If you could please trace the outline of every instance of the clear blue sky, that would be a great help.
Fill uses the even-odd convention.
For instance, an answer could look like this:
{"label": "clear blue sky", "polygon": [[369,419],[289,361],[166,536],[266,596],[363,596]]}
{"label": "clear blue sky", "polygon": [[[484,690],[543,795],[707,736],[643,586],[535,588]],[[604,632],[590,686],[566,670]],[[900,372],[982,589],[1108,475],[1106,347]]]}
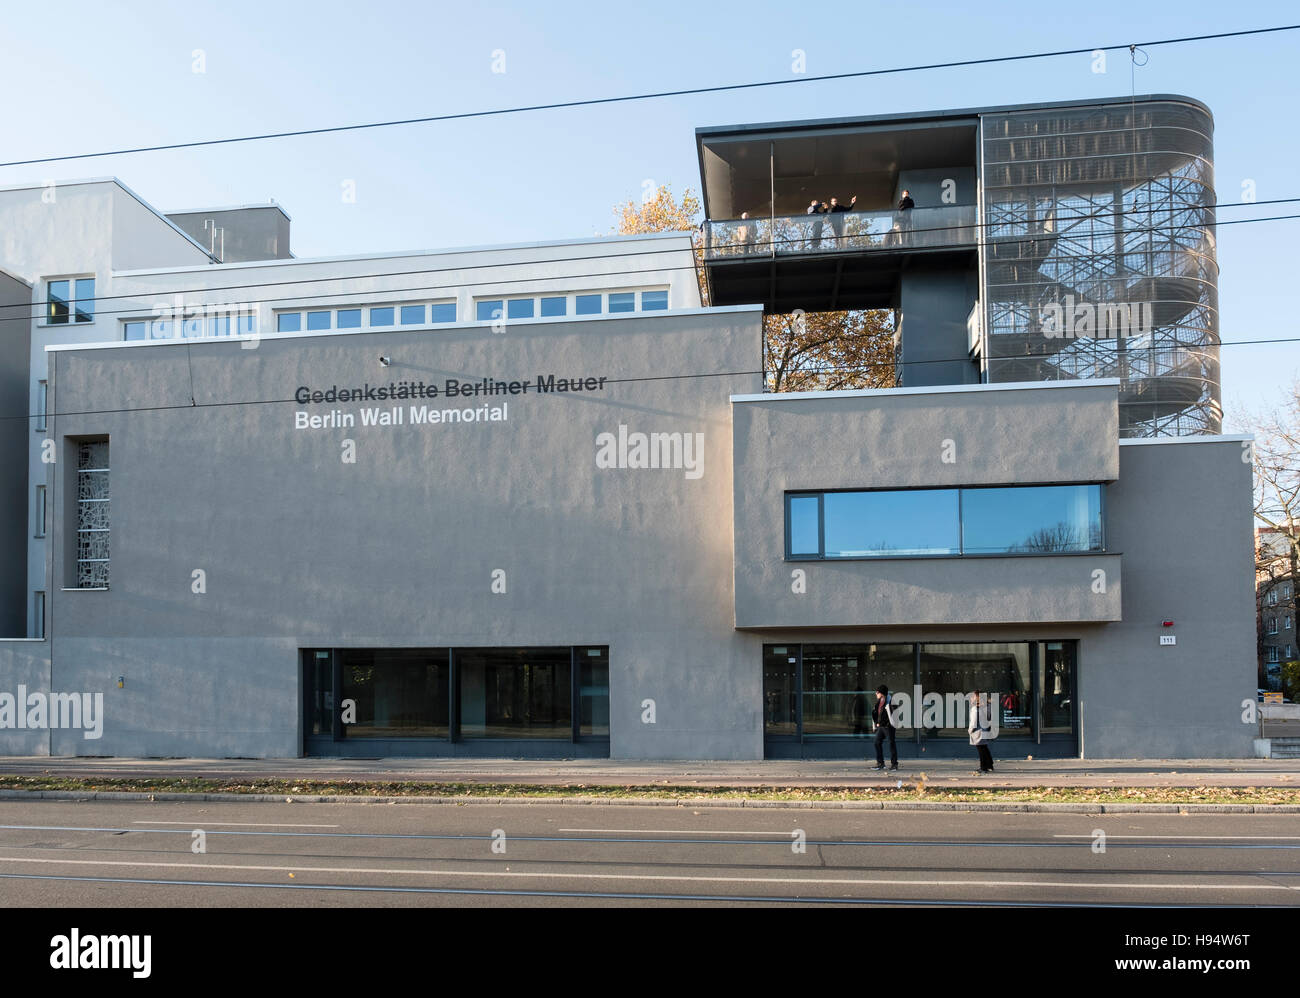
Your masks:
{"label": "clear blue sky", "polygon": [[[11,5],[3,15],[0,84],[7,96],[2,160],[696,86],[792,77],[792,50],[805,51],[808,75],[1140,41],[1300,22],[1296,4],[1271,0],[1239,6],[1205,2],[972,3],[660,2],[639,8],[609,3],[195,2],[102,2]],[[644,180],[699,190],[693,129],[707,125],[1130,94],[1128,53],[1110,52],[1104,75],[1084,56],[791,86],[0,170],[0,185],[114,174],[162,210],[246,203],[276,198],[293,218],[292,248],[299,257],[574,237],[610,231],[616,202],[639,196]],[[1244,180],[1254,180],[1259,200],[1300,195],[1297,65],[1300,61],[1300,31],[1269,36],[1156,47],[1136,74],[1136,91],[1183,93],[1207,102],[1213,113],[1219,201],[1239,200]],[[1294,287],[1300,220],[1222,227],[1219,240],[1221,332],[1225,340],[1300,335],[1300,322],[1282,300]],[[1300,374],[1300,344],[1224,347],[1222,375],[1229,428],[1237,411],[1271,399]],[[1297,205],[1255,210],[1258,214],[1300,214]],[[355,181],[356,204],[343,202],[342,183]],[[492,72],[494,50],[505,51],[505,73]],[[195,49],[203,50],[205,72],[193,72]]]}

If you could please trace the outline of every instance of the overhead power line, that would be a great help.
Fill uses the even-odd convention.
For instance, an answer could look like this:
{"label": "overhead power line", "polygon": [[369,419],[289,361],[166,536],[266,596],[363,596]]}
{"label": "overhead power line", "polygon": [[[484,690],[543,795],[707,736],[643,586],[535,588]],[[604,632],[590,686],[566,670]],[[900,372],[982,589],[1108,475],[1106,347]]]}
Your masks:
{"label": "overhead power line", "polygon": [[1155,40],[1146,42],[1088,46],[1080,48],[952,61],[812,76],[801,75],[785,79],[696,87],[599,98],[594,98],[362,123],[254,134],[216,139],[200,140],[1,162],[0,167],[29,165],[221,145],[392,127],[633,102],[799,84],[1025,61],[1105,51],[1126,50],[1267,34],[1300,29],[1299,24]]}
{"label": "overhead power line", "polygon": [[[510,261],[476,264],[459,264],[442,267],[368,273],[294,278],[281,280],[192,287],[97,296],[87,300],[96,303],[95,315],[140,315],[143,305],[114,309],[100,309],[99,302],[121,300],[139,301],[189,295],[207,295],[219,292],[355,281],[405,277],[453,272],[473,272],[511,267],[521,268],[530,266],[583,261],[609,261],[610,255],[581,254],[577,256],[545,258],[534,261]],[[295,294],[247,298],[237,302],[207,302],[212,305],[252,305],[302,299],[323,300],[332,298],[400,294],[415,291],[445,291],[457,289],[475,281],[461,280],[453,283],[339,292],[317,292],[310,290]],[[669,265],[540,277],[512,277],[508,281],[488,282],[515,285],[532,283],[649,273],[695,270],[696,264]],[[1125,230],[1127,234],[1164,233],[1184,229],[1211,228],[1252,223],[1297,219],[1300,214],[1293,214],[1232,220],[1138,227]],[[0,319],[6,309],[29,309],[28,319],[41,319],[50,304],[68,305],[68,302],[46,299],[33,302],[0,304]],[[955,226],[919,227],[908,230],[909,234],[1002,226],[1008,222],[986,222]],[[1062,231],[1049,233],[1029,233],[1006,236],[1005,242],[1022,242],[1061,238]],[[641,250],[625,255],[629,257],[649,257],[692,252],[677,248]],[[952,246],[953,251],[994,246],[998,241],[986,238]],[[1245,204],[1300,202],[1299,197]],[[1088,219],[1111,213],[1098,213],[1071,217],[1071,221]],[[833,245],[839,237],[824,236],[822,241]],[[755,247],[771,246],[771,240],[755,242]],[[740,224],[765,221],[758,220],[726,220]],[[690,235],[695,230],[682,230],[682,235]],[[799,255],[789,255],[783,259],[798,259]],[[726,264],[746,262],[728,259]],[[1189,207],[1208,208],[1213,206],[1199,205]],[[258,261],[249,261],[250,266],[257,266]],[[8,316],[12,319],[21,319],[25,316]],[[1221,206],[1239,206],[1232,202]],[[923,250],[943,247],[919,247]],[[845,249],[846,256],[854,251]],[[760,255],[753,259],[767,259]],[[301,265],[312,265],[309,260]]]}
{"label": "overhead power line", "polygon": [[[59,417],[124,414],[129,413],[263,405],[301,404],[294,398],[257,400],[238,400],[218,402],[195,402],[90,410],[77,410],[40,414],[51,420]],[[606,378],[606,384],[636,383],[758,376],[765,377],[771,372],[763,370],[752,370],[617,378]],[[1267,339],[1229,340],[1213,344],[1189,344],[1169,343],[1138,349],[1144,352],[1180,349],[1191,351],[1215,348],[1222,346],[1300,343],[1300,336]],[[798,368],[791,372],[799,375],[851,373],[898,368],[894,360],[856,364]],[[170,345],[203,346],[227,346],[251,336],[164,341]],[[1012,362],[1059,355],[1059,351],[986,358],[991,362]],[[959,357],[935,358],[909,363],[914,364],[946,363],[972,360],[968,354]],[[0,415],[0,420],[39,419],[40,415]],[[1062,378],[1041,383],[1046,385],[1084,379]],[[396,383],[405,380],[393,372],[386,380]],[[461,378],[480,378],[484,376],[466,373]],[[492,380],[510,380],[503,375]],[[771,393],[774,399],[786,393]]]}

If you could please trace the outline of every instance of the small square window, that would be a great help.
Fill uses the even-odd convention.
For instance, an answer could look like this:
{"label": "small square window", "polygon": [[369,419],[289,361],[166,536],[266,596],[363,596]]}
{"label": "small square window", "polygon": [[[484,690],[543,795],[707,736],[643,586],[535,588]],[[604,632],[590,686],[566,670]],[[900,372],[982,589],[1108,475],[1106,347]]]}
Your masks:
{"label": "small square window", "polygon": [[60,279],[47,281],[47,308],[45,321],[49,324],[88,323],[94,321],[95,301],[95,278]]}
{"label": "small square window", "polygon": [[635,309],[635,293],[627,292],[629,293],[611,293],[609,296],[609,311],[612,313],[622,313],[633,312]]}
{"label": "small square window", "polygon": [[599,314],[602,310],[602,295],[599,294],[577,295],[575,299],[575,311],[577,315]]}
{"label": "small square window", "polygon": [[181,334],[182,338],[201,338],[204,334],[204,320],[200,317],[192,317],[194,318],[183,319],[180,324]]}
{"label": "small square window", "polygon": [[526,318],[532,318],[534,315],[534,308],[535,304],[533,299],[515,299],[507,302],[507,317],[511,319]]}
{"label": "small square window", "polygon": [[277,332],[296,332],[301,330],[301,313],[282,313],[277,315]]}
{"label": "small square window", "polygon": [[567,297],[543,297],[541,300],[541,309],[540,313],[542,317],[563,316],[567,314]]}
{"label": "small square window", "polygon": [[665,289],[658,291],[647,291],[642,293],[641,298],[641,307],[642,311],[662,310],[667,310],[668,306],[668,293]]}
{"label": "small square window", "polygon": [[370,327],[392,326],[394,323],[394,315],[395,311],[393,307],[382,307],[369,309]]}
{"label": "small square window", "polygon": [[255,332],[256,324],[256,317],[253,315],[242,315],[237,317],[234,326],[237,335],[251,335]]}
{"label": "small square window", "polygon": [[456,320],[456,304],[453,302],[434,304],[431,307],[431,323],[454,323]]}
{"label": "small square window", "polygon": [[315,311],[307,313],[307,330],[311,331],[318,330],[327,330],[331,328],[332,322],[332,312],[328,311]]}
{"label": "small square window", "polygon": [[425,305],[403,305],[400,311],[400,320],[402,325],[421,325],[426,324],[427,309]]}
{"label": "small square window", "polygon": [[361,327],[361,309],[342,309],[337,312],[337,328],[342,329],[352,329]]}
{"label": "small square window", "polygon": [[223,336],[228,336],[230,333],[230,316],[223,316],[221,317],[213,317],[208,320],[208,328],[207,335],[212,337]]}
{"label": "small square window", "polygon": [[478,321],[490,321],[498,319],[504,316],[504,304],[502,300],[485,300],[476,303],[476,317]]}
{"label": "small square window", "polygon": [[137,341],[146,339],[147,325],[146,321],[129,321],[124,323],[124,340],[129,341]]}
{"label": "small square window", "polygon": [[150,324],[150,339],[170,339],[172,336],[172,325],[170,320],[160,319],[155,319]]}

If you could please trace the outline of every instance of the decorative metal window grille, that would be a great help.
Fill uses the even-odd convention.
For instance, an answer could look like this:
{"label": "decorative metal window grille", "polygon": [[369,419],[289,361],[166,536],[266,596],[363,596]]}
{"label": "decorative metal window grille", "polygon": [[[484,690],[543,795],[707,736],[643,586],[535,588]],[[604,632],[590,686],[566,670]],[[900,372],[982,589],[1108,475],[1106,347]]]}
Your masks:
{"label": "decorative metal window grille", "polygon": [[106,588],[109,583],[109,529],[110,519],[109,468],[109,445],[107,440],[79,442],[78,446],[77,489],[77,588]]}

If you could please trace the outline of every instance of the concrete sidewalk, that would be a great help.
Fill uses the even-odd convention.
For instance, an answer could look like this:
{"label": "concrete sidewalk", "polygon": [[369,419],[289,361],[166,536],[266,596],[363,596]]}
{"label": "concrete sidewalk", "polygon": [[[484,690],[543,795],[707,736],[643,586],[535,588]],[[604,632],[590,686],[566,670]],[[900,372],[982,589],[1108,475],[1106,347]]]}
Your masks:
{"label": "concrete sidewalk", "polygon": [[199,778],[233,780],[281,779],[287,780],[556,785],[626,785],[756,787],[863,787],[893,785],[901,778],[913,782],[924,772],[930,786],[1004,788],[1044,787],[1300,787],[1300,759],[1170,760],[1028,759],[1021,757],[996,761],[996,774],[976,775],[974,759],[909,760],[896,772],[874,772],[874,761],[718,761],[714,762],[587,760],[453,759],[155,759],[16,757],[0,758],[0,775],[108,778]]}

